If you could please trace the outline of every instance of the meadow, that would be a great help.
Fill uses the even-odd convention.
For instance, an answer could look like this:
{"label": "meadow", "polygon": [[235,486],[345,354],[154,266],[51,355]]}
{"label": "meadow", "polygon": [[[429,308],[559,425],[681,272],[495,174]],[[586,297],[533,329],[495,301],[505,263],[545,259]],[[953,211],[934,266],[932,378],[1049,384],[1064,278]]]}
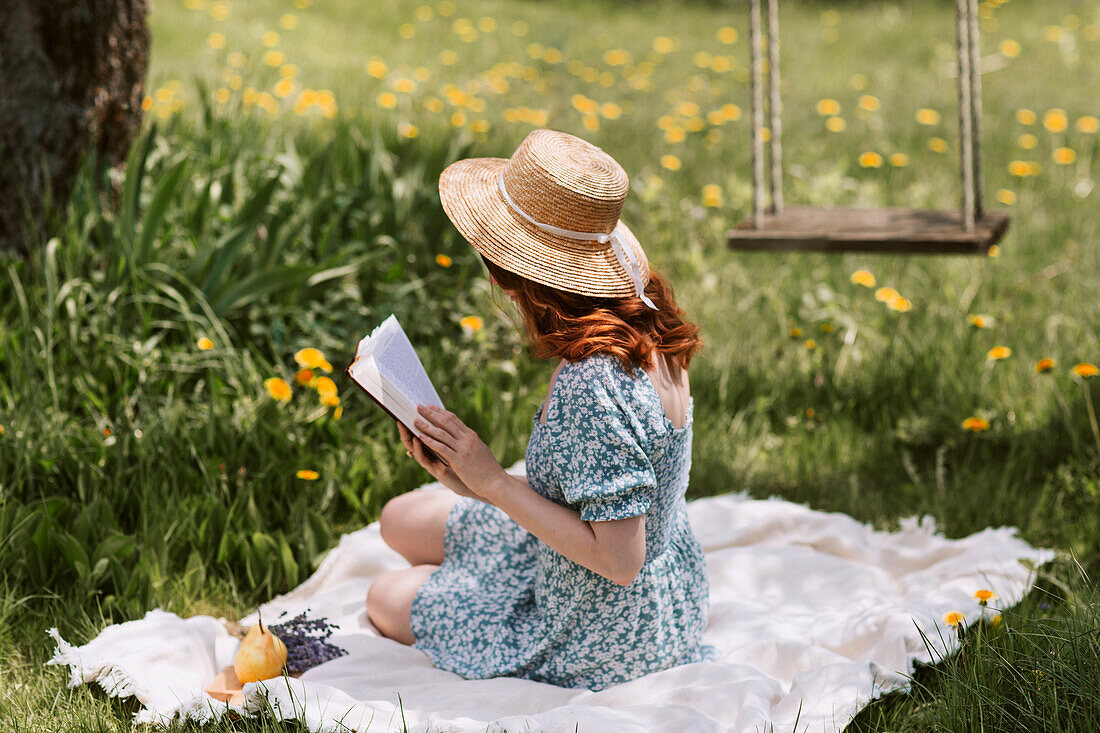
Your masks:
{"label": "meadow", "polygon": [[[146,127],[125,168],[97,181],[89,166],[31,259],[0,259],[0,728],[21,731],[129,731],[135,706],[87,688],[67,689],[67,671],[42,665],[52,654],[51,625],[76,644],[153,608],[236,617],[306,579],[340,535],[374,520],[387,499],[432,479],[405,454],[393,425],[342,373],[358,340],[391,311],[403,322],[448,406],[481,434],[505,467],[520,459],[554,365],[529,356],[508,301],[492,293],[480,262],[442,214],[435,181],[449,161],[472,156],[507,157],[532,128],[549,127],[583,136],[619,159],[632,179],[624,216],[706,342],[690,373],[697,407],[690,498],[734,491],[789,499],[891,529],[905,516],[930,514],[948,537],[1010,524],[1031,544],[1058,549],[1060,558],[1037,571],[1037,588],[1013,609],[958,609],[998,621],[971,627],[962,654],[917,672],[912,695],[890,694],[862,711],[848,731],[1093,730],[1100,728],[1100,455],[1100,210],[1095,189],[1100,148],[1100,2],[981,2],[986,207],[1008,210],[1013,223],[997,249],[982,257],[738,253],[726,249],[724,232],[751,211],[748,27],[744,4],[480,1],[348,3],[341,0],[170,0],[154,5]],[[952,2],[790,2],[781,7],[784,190],[787,205],[954,207],[960,206]],[[251,731],[285,727],[261,718],[224,727]]]}

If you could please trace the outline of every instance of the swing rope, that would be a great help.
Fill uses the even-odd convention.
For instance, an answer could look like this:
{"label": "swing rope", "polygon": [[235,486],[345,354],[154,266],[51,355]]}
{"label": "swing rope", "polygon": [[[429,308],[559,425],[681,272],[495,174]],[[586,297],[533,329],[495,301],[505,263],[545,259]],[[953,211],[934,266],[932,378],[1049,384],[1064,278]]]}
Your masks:
{"label": "swing rope", "polygon": [[[960,160],[963,194],[962,214],[966,232],[974,231],[976,219],[983,216],[983,187],[981,173],[981,94],[979,32],[977,17],[977,0],[955,0],[960,142]],[[749,26],[751,49],[751,91],[753,195],[753,229],[762,229],[765,191],[763,129],[763,74],[760,0],[750,0]],[[778,0],[768,0],[767,31],[769,94],[769,149],[771,157],[771,211],[777,215],[783,212],[779,75],[778,22]]]}

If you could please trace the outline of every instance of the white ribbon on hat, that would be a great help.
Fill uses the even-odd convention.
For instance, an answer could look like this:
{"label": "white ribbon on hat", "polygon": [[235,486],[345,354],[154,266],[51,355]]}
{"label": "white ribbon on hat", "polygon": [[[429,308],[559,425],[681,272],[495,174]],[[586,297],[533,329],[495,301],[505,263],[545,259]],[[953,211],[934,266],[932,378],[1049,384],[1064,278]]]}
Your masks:
{"label": "white ribbon on hat", "polygon": [[579,232],[565,229],[538,222],[515,204],[507,192],[504,183],[503,172],[498,175],[497,179],[500,190],[505,200],[512,209],[532,224],[545,231],[570,238],[606,243],[610,242],[619,263],[628,274],[634,284],[636,296],[652,309],[659,310],[649,297],[643,293],[644,284],[642,280],[639,263],[635,260],[632,248],[625,246],[618,234],[619,222],[611,234]]}

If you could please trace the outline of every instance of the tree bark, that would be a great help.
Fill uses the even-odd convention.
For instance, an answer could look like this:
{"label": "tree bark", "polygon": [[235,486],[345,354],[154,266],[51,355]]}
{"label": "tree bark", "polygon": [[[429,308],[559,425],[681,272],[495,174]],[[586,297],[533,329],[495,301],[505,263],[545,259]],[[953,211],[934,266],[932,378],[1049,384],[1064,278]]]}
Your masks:
{"label": "tree bark", "polygon": [[28,252],[43,235],[49,210],[66,205],[84,154],[94,151],[98,181],[105,167],[123,163],[132,140],[140,129],[150,41],[146,20],[147,0],[0,0],[0,250]]}

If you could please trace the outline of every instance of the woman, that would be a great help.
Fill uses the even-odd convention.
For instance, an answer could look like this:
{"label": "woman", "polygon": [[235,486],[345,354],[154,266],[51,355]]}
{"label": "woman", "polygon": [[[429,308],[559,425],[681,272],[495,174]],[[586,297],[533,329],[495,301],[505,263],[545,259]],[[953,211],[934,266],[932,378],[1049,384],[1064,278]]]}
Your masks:
{"label": "woman", "polygon": [[[684,321],[665,280],[650,269],[642,248],[619,217],[628,188],[626,172],[604,151],[571,134],[535,129],[509,159],[486,158],[457,161],[440,175],[441,202],[452,222],[481,255],[493,281],[518,304],[535,356],[560,359],[545,402],[533,415],[524,479],[507,474],[482,440],[450,411],[420,405],[417,437],[399,424],[406,451],[446,488],[410,492],[388,501],[380,516],[382,538],[410,561],[412,568],[382,573],[372,584],[366,601],[369,618],[383,634],[423,650],[437,667],[471,678],[518,676],[568,687],[599,689],[676,665],[714,658],[715,649],[700,644],[710,605],[703,552],[687,520],[685,501],[691,450],[693,398],[689,396],[687,367],[701,344],[697,327]],[[447,463],[427,457],[425,446]]]}

